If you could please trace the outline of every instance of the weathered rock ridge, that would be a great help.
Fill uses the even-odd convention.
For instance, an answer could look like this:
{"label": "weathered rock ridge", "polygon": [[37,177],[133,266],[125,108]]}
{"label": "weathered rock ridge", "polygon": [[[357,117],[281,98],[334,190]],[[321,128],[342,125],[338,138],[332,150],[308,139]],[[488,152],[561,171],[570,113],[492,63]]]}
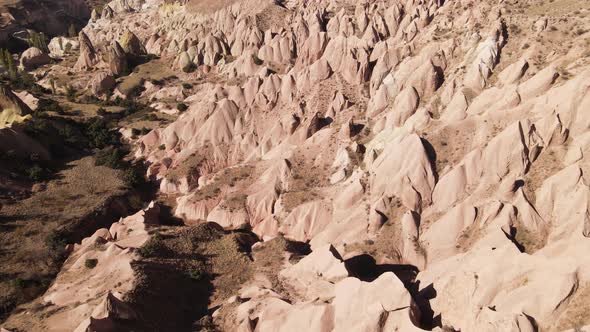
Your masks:
{"label": "weathered rock ridge", "polygon": [[[567,331],[590,325],[590,318],[583,312],[590,302],[590,186],[587,178],[590,166],[584,155],[590,148],[590,62],[587,30],[568,32],[572,25],[590,27],[587,4],[565,24],[569,9],[539,1],[406,0],[257,2],[242,0],[209,8],[197,2],[175,3],[115,1],[94,17],[79,36],[80,52],[75,68],[95,94],[112,89],[114,77],[127,75],[126,56],[155,56],[177,74],[175,84],[155,80],[142,82],[141,96],[159,110],[178,103],[188,106],[173,121],[131,141],[136,158],[143,158],[149,167],[146,175],[160,186],[160,194],[175,202],[174,215],[190,226],[212,221],[229,231],[253,232],[261,241],[253,246],[252,264],[265,260],[255,254],[279,240],[308,244],[312,252],[303,258],[287,251],[278,253],[280,263],[273,272],[258,272],[235,294],[212,309],[213,320],[220,330],[235,331]],[[108,88],[89,79],[86,72],[109,70]],[[122,84],[116,85],[113,95],[126,97]],[[118,295],[110,292],[103,301],[118,303]],[[122,306],[121,315],[131,315],[132,309]],[[543,6],[547,12],[539,15],[534,6]]]}

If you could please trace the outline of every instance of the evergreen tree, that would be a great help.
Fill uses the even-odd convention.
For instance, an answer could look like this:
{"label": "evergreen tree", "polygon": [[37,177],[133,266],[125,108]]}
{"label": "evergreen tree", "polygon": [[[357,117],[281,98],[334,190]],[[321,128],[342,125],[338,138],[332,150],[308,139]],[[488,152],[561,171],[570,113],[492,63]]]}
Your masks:
{"label": "evergreen tree", "polygon": [[50,82],[52,93],[53,94],[55,95],[57,91],[56,88],[55,80],[52,76],[52,78],[50,78]]}
{"label": "evergreen tree", "polygon": [[74,24],[71,24],[69,27],[68,32],[68,36],[71,38],[75,38],[77,35],[76,28]]}
{"label": "evergreen tree", "polygon": [[6,69],[7,67],[7,63],[5,55],[5,51],[4,49],[0,49],[0,65]]}
{"label": "evergreen tree", "polygon": [[8,50],[4,49],[0,51],[0,61],[3,66],[7,72],[10,80],[16,80],[18,73],[17,67],[11,54]]}
{"label": "evergreen tree", "polygon": [[35,47],[45,52],[48,52],[48,42],[47,38],[44,33],[38,33],[34,31],[31,31],[30,34],[28,42],[31,47]]}
{"label": "evergreen tree", "polygon": [[9,54],[9,57],[7,69],[9,74],[9,78],[12,80],[16,80],[18,75],[18,70],[13,58],[12,59],[12,55]]}

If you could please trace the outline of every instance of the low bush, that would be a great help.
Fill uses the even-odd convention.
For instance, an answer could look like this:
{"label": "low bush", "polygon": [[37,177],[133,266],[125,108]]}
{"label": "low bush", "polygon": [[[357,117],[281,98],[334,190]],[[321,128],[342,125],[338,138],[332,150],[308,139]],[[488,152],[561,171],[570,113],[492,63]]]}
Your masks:
{"label": "low bush", "polygon": [[60,260],[64,258],[65,254],[65,247],[68,242],[68,237],[69,232],[63,229],[59,229],[53,231],[49,233],[45,239],[45,245],[47,246],[49,255],[53,260]]}
{"label": "low bush", "polygon": [[147,114],[144,118],[146,119],[144,120],[151,121],[159,121],[159,119],[157,115],[153,113],[151,113]]}
{"label": "low bush", "polygon": [[33,166],[27,170],[27,175],[30,180],[36,182],[40,182],[46,179],[47,175],[47,171],[38,165],[35,165]]}
{"label": "low bush", "polygon": [[44,112],[54,112],[61,115],[65,114],[65,109],[57,102],[51,99],[44,99],[44,98],[39,100],[39,102],[37,112],[43,111]]}
{"label": "low bush", "polygon": [[98,259],[86,259],[84,264],[86,268],[91,269],[95,268],[96,267],[98,263]]}
{"label": "low bush", "polygon": [[66,88],[66,97],[68,101],[73,102],[74,102],[76,98],[77,92],[73,86],[69,85]]}
{"label": "low bush", "polygon": [[134,168],[136,167],[131,166],[131,167],[125,169],[123,176],[123,178],[126,184],[131,187],[136,187],[141,185],[145,183],[145,179],[138,169]]}
{"label": "low bush", "polygon": [[186,104],[182,103],[178,103],[177,106],[178,111],[182,112],[181,113],[186,111],[188,108],[188,106]]}
{"label": "low bush", "polygon": [[124,168],[125,164],[123,160],[124,156],[125,156],[125,152],[120,149],[116,148],[106,148],[99,151],[95,156],[95,166],[106,166],[115,169],[120,169]]}
{"label": "low bush", "polygon": [[21,290],[25,288],[26,286],[26,281],[20,278],[17,278],[12,281],[14,287],[17,289]]}
{"label": "low bush", "polygon": [[199,281],[204,279],[207,273],[198,268],[192,268],[189,272],[188,274],[190,278],[196,281]]}
{"label": "low bush", "polygon": [[108,113],[105,108],[101,107],[97,110],[97,115],[102,116],[106,116]]}
{"label": "low bush", "polygon": [[155,233],[142,247],[139,248],[139,253],[142,257],[147,258],[162,256],[166,252],[166,248],[164,244],[160,235]]}
{"label": "low bush", "polygon": [[118,134],[114,131],[107,127],[106,123],[103,119],[99,118],[94,118],[87,123],[85,133],[90,143],[90,147],[102,149],[109,146],[119,146],[119,141]]}

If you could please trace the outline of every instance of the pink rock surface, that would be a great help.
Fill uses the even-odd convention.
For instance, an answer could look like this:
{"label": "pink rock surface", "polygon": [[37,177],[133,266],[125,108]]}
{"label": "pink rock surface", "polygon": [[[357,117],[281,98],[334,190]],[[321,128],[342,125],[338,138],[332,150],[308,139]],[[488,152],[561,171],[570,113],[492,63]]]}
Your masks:
{"label": "pink rock surface", "polygon": [[[166,105],[185,103],[188,108],[134,142],[135,157],[146,159],[149,178],[159,183],[159,194],[174,202],[174,215],[189,225],[213,221],[228,231],[252,232],[264,243],[281,237],[308,245],[312,253],[287,259],[272,267],[272,281],[248,280],[232,301],[222,305],[214,318],[237,331],[565,331],[590,324],[586,315],[576,311],[588,304],[590,218],[587,155],[590,151],[590,74],[586,44],[588,15],[576,14],[561,2],[513,1],[432,0],[324,1],[289,0],[277,2],[232,1],[165,4],[155,1],[114,1],[79,34],[80,49],[74,69],[96,93],[109,81],[102,75],[83,72],[106,69],[107,54],[113,53],[107,68],[114,73],[124,66],[111,41],[128,36],[125,53],[154,54],[177,78],[143,83],[142,97],[167,114]],[[132,280],[128,267],[133,251],[147,240],[146,223],[154,206],[96,233],[76,248],[54,286],[46,294],[47,300],[64,305],[83,298],[88,307],[72,309],[68,327],[85,329],[99,324],[87,316],[101,303],[118,308],[117,296],[109,280],[101,285],[92,276],[85,282],[104,292],[100,300],[75,277],[70,285],[63,278],[79,267],[81,257],[99,255],[100,277],[115,276],[117,280]],[[124,305],[111,313],[98,308],[96,320],[128,314]],[[100,238],[111,246],[105,252],[93,252],[89,243]],[[372,262],[362,266],[370,277],[354,271],[352,264],[363,257]],[[589,10],[583,1],[571,1],[580,14]]]}

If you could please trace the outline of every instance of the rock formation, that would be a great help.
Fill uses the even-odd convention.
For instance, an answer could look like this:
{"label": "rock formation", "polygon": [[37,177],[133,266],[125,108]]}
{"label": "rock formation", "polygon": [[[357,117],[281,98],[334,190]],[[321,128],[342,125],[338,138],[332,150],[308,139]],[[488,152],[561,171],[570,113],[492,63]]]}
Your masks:
{"label": "rock formation", "polygon": [[[205,255],[212,261],[237,244],[248,252],[247,274],[229,273],[210,277],[207,310],[190,317],[196,325],[208,322],[225,331],[577,331],[590,323],[585,310],[590,296],[590,262],[588,256],[590,229],[588,170],[585,154],[590,150],[590,67],[586,28],[590,26],[587,3],[575,1],[577,13],[558,1],[385,0],[367,1],[251,1],[171,3],[117,0],[110,3],[79,35],[80,51],[72,79],[98,95],[112,89],[118,76],[115,95],[121,97],[122,85],[136,83],[139,99],[165,117],[140,134],[126,134],[135,159],[145,161],[147,178],[159,186],[158,196],[171,205],[171,214],[187,227],[199,227],[200,233],[173,248],[203,248],[213,222],[228,235],[256,237],[256,245],[246,240],[220,244]],[[76,246],[58,277],[43,298],[60,309],[35,318],[45,324],[64,329],[97,330],[103,320],[109,324],[147,319],[135,313],[146,308],[127,299],[141,273],[130,273],[135,250],[143,245],[150,233],[143,219],[135,215],[100,231]],[[98,273],[78,275],[82,258],[99,256]],[[137,132],[136,119],[120,122],[122,132]],[[135,62],[126,57],[146,60],[127,77]],[[102,252],[90,245],[98,241],[108,248]],[[101,67],[100,59],[108,59],[108,68]],[[220,287],[230,278],[234,287]],[[56,66],[47,75],[64,71]],[[187,256],[165,258],[183,261]]]}
{"label": "rock formation", "polygon": [[39,49],[34,47],[31,47],[21,54],[20,63],[24,70],[30,70],[35,68],[41,66],[45,65],[51,62],[51,58],[45,53]]}
{"label": "rock formation", "polygon": [[111,91],[115,86],[116,82],[113,75],[105,72],[100,72],[95,74],[89,84],[89,90],[95,95],[101,95]]}
{"label": "rock formation", "polygon": [[99,60],[96,52],[92,43],[86,34],[82,31],[81,31],[78,38],[80,54],[76,63],[74,69],[78,71],[87,71],[93,69]]}
{"label": "rock formation", "polygon": [[0,85],[0,128],[8,127],[14,122],[21,122],[28,116],[32,113],[32,110],[17,96],[7,87],[3,85]]}
{"label": "rock formation", "polygon": [[55,57],[61,57],[65,56],[69,52],[76,52],[79,48],[79,44],[77,40],[63,37],[56,37],[52,38],[48,45],[49,53],[50,51],[50,56]]}
{"label": "rock formation", "polygon": [[110,47],[109,54],[109,67],[112,74],[118,76],[126,74],[128,70],[127,56],[124,50],[121,46],[117,41],[113,41]]}
{"label": "rock formation", "polygon": [[130,55],[134,56],[138,56],[142,55],[146,53],[145,48],[142,43],[134,33],[128,30],[123,33],[123,34],[120,40],[120,45],[125,52]]}

